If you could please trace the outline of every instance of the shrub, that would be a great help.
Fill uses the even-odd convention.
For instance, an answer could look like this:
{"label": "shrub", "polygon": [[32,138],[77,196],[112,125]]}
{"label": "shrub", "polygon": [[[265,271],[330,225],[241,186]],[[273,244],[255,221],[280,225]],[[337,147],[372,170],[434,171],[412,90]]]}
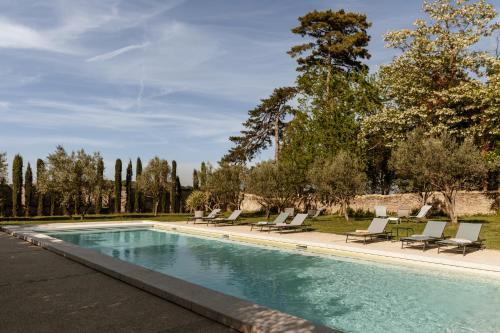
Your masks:
{"label": "shrub", "polygon": [[204,210],[207,204],[208,199],[206,194],[204,192],[200,191],[193,191],[188,197],[186,200],[186,207],[191,211]]}

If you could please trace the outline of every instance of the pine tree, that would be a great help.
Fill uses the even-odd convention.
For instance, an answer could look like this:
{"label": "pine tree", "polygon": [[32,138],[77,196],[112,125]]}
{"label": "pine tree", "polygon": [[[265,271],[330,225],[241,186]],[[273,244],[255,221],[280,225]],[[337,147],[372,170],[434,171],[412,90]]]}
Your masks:
{"label": "pine tree", "polygon": [[139,179],[142,173],[142,163],[140,158],[137,158],[136,165],[136,183],[135,196],[135,200],[134,204],[135,212],[139,213],[142,212],[143,203],[142,200],[142,192],[139,186]]}
{"label": "pine tree", "polygon": [[173,160],[172,163],[171,179],[172,181],[170,195],[170,208],[171,212],[175,213],[178,212],[176,208],[176,190],[177,182],[176,184],[177,172],[177,164],[175,160]]}
{"label": "pine tree", "polygon": [[25,175],[24,200],[25,206],[25,216],[29,218],[31,211],[30,212],[31,207],[31,204],[33,200],[33,177],[32,170],[30,164],[31,163],[28,163]]}
{"label": "pine tree", "polygon": [[261,151],[274,144],[275,154],[275,160],[278,161],[281,146],[283,141],[284,131],[286,127],[285,117],[293,111],[292,107],[288,104],[295,96],[297,92],[296,88],[290,87],[276,88],[269,97],[261,100],[261,104],[248,112],[249,117],[243,125],[245,127],[240,136],[233,136],[229,138],[236,145],[223,157],[223,161],[233,163],[244,163],[251,160]]}
{"label": "pine tree", "polygon": [[133,211],[133,205],[134,201],[132,197],[132,175],[133,177],[132,163],[130,159],[129,161],[126,172],[126,212],[128,213],[132,213]]}
{"label": "pine tree", "polygon": [[193,188],[194,192],[195,190],[199,190],[199,182],[198,173],[196,169],[194,169],[193,172]]}
{"label": "pine tree", "polygon": [[21,198],[22,194],[22,190],[23,176],[22,178],[23,161],[22,157],[17,153],[14,158],[13,164],[12,179],[13,183],[12,187],[12,213],[14,217],[20,216],[22,209]]}
{"label": "pine tree", "polygon": [[122,163],[120,159],[117,159],[115,163],[115,170],[114,191],[114,209],[115,213],[120,213],[121,211],[121,200],[122,178]]}
{"label": "pine tree", "polygon": [[[345,10],[333,11],[331,10],[319,11],[314,10],[299,18],[300,25],[292,29],[292,32],[301,36],[309,39],[306,43],[294,46],[290,50],[288,54],[295,58],[299,66],[297,70],[304,73],[308,73],[315,69],[320,68],[326,69],[327,73],[326,82],[330,82],[334,71],[339,71],[348,72],[352,70],[366,70],[367,66],[360,61],[360,59],[369,59],[370,55],[366,47],[370,39],[367,30],[371,25],[366,19],[366,15],[343,11]],[[328,83],[326,86],[326,96],[329,97],[331,91]]]}
{"label": "pine tree", "polygon": [[98,161],[97,166],[97,171],[96,169],[98,180],[98,184],[96,200],[96,214],[100,214],[102,209],[103,185],[104,187],[104,163],[102,158],[101,157]]}
{"label": "pine tree", "polygon": [[37,185],[36,190],[37,188],[37,216],[43,216],[44,214],[44,198],[46,191],[47,186],[46,181],[46,173],[45,164],[43,160],[41,159],[37,159],[37,172],[36,170]]}

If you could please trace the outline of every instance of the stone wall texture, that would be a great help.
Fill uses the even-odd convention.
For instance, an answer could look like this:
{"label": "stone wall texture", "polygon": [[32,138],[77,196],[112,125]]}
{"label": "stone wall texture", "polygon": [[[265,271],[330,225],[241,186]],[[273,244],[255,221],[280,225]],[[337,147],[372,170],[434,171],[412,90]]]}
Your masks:
{"label": "stone wall texture", "polygon": [[[386,206],[389,213],[395,213],[400,206],[404,206],[409,207],[413,210],[417,210],[422,206],[422,202],[420,196],[414,193],[382,195],[376,194],[357,196],[351,204],[350,207],[355,210],[374,211],[374,207],[378,205]],[[458,216],[481,214],[495,214],[494,203],[494,196],[486,194],[485,192],[471,191],[462,191],[457,194],[456,207]],[[261,210],[261,206],[258,202],[256,196],[251,194],[246,194],[241,206],[244,211],[257,211]],[[434,208],[444,210],[443,197],[441,193],[434,193],[427,202],[433,205]],[[334,205],[326,208],[329,213],[337,212],[340,208]]]}

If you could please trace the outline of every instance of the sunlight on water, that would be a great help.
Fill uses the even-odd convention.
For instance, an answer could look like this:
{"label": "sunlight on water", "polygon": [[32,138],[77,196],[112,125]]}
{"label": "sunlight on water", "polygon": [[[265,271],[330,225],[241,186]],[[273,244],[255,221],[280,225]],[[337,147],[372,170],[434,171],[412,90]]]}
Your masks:
{"label": "sunlight on water", "polygon": [[500,332],[500,282],[464,276],[457,272],[442,271],[430,274],[426,273],[423,268],[417,269],[331,257],[306,255],[296,252],[244,245],[228,241],[221,241],[152,230],[123,230],[114,232],[54,233],[50,236],[160,272],[174,276],[228,294],[245,299],[328,326],[349,332]]}

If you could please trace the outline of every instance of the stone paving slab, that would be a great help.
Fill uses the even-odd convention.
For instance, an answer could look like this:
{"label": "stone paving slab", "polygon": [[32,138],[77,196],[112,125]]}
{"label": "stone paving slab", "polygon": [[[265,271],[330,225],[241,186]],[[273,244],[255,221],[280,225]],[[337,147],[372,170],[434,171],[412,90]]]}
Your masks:
{"label": "stone paving slab", "polygon": [[222,293],[164,274],[156,272],[104,255],[92,250],[69,244],[39,232],[37,228],[8,226],[1,229],[17,237],[28,241],[50,251],[70,259],[150,293],[210,319],[242,332],[255,333],[328,333],[339,332],[330,328],[310,322],[304,319],[300,318]]}
{"label": "stone paving slab", "polygon": [[0,332],[176,332],[235,332],[229,328],[167,301],[107,276],[94,270],[1,232],[0,234]]}

